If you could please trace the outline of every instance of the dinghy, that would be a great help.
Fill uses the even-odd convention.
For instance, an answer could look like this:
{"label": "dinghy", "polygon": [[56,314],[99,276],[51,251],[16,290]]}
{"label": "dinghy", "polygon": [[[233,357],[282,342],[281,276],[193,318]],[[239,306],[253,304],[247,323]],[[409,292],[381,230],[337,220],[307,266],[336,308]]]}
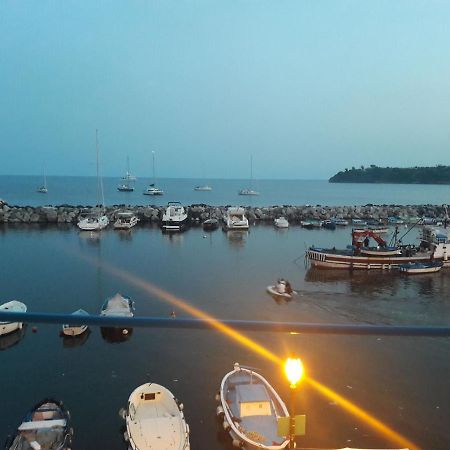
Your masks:
{"label": "dinghy", "polygon": [[122,414],[126,422],[126,429],[125,438],[129,446],[129,450],[190,450],[189,435],[189,427],[185,420],[183,412],[183,405],[179,404],[171,392],[164,387],[155,383],[147,383],[136,388],[131,394],[128,401],[128,408]]}
{"label": "dinghy", "polygon": [[[16,300],[14,300],[0,305],[0,312],[10,312],[23,313],[27,311],[27,308],[25,304]],[[22,322],[16,322],[0,321],[0,336],[8,334],[20,329],[24,326]]]}
{"label": "dinghy", "polygon": [[[78,336],[82,334],[86,331],[87,331],[88,327],[87,325],[73,325],[63,324],[62,329],[62,333],[66,336],[71,336],[73,337]],[[81,316],[80,319],[81,320],[83,315],[84,316],[89,316],[89,313],[82,309],[80,309],[72,313],[72,315]]]}
{"label": "dinghy", "polygon": [[233,371],[226,374],[222,380],[218,397],[220,404],[217,409],[217,416],[223,420],[223,429],[231,435],[233,446],[248,449],[255,449],[278,450],[286,448],[289,443],[289,438],[277,436],[277,420],[281,417],[289,417],[288,411],[283,401],[266,379],[252,370],[235,363]]}
{"label": "dinghy", "polygon": [[61,402],[53,399],[44,399],[36,405],[28,412],[14,435],[10,437],[5,446],[7,450],[69,450],[71,446],[73,431],[69,423],[70,415]]}
{"label": "dinghy", "polygon": [[399,268],[402,273],[411,274],[417,274],[434,273],[440,271],[444,263],[440,261],[435,262],[431,262],[423,263],[420,262],[404,264],[400,265]]}
{"label": "dinghy", "polygon": [[[134,317],[134,302],[129,298],[118,293],[109,298],[103,303],[101,311],[101,316],[111,316]],[[104,338],[112,342],[120,342],[124,340],[121,336],[126,336],[131,334],[132,330],[131,328],[114,327],[101,327],[101,333]]]}

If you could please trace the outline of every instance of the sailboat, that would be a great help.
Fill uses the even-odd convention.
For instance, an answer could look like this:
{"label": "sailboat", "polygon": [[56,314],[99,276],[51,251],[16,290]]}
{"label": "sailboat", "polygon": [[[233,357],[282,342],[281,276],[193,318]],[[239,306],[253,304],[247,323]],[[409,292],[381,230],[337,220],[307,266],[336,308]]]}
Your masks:
{"label": "sailboat", "polygon": [[259,192],[252,189],[253,174],[252,171],[252,163],[253,159],[251,155],[250,162],[250,186],[251,187],[242,189],[239,191],[239,195],[254,196],[259,195]]}
{"label": "sailboat", "polygon": [[129,158],[127,155],[127,170],[125,176],[121,179],[125,181],[125,182],[118,185],[117,189],[122,192],[130,192],[134,191],[134,187],[131,183],[135,181],[136,181],[136,177],[131,174],[129,166]]}
{"label": "sailboat", "polygon": [[38,193],[42,193],[44,194],[48,193],[47,183],[46,179],[45,170],[43,176],[44,181],[43,185],[40,186],[37,190]]}
{"label": "sailboat", "polygon": [[104,228],[109,224],[109,218],[105,215],[104,200],[103,184],[99,169],[99,157],[98,134],[98,130],[96,130],[96,143],[97,165],[97,205],[99,204],[101,199],[101,208],[93,208],[92,211],[83,217],[81,217],[77,225],[81,230],[90,231],[98,231]]}
{"label": "sailboat", "polygon": [[155,153],[156,152],[152,151],[152,157],[153,167],[152,165],[153,173],[153,183],[151,183],[143,193],[145,195],[152,195],[156,196],[157,195],[163,195],[164,191],[156,186],[155,175]]}

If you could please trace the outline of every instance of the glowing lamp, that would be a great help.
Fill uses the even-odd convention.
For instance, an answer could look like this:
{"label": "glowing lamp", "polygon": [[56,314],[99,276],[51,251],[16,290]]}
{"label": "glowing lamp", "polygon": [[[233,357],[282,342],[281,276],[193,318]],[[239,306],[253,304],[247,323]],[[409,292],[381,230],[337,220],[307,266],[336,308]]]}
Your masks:
{"label": "glowing lamp", "polygon": [[301,360],[298,358],[288,358],[285,363],[285,372],[288,379],[291,385],[291,387],[295,387],[301,379],[303,375],[303,366]]}

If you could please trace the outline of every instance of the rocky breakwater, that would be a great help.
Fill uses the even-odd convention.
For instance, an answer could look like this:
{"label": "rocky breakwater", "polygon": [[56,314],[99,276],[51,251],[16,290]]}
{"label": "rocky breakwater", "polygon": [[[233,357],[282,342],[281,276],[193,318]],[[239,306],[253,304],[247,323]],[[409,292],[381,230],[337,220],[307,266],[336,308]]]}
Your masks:
{"label": "rocky breakwater", "polygon": [[[349,220],[356,218],[378,220],[382,222],[387,222],[388,217],[394,216],[405,218],[410,218],[412,222],[419,217],[440,218],[444,217],[444,210],[442,206],[434,205],[376,205],[354,206],[312,206],[308,205],[286,206],[250,207],[245,208],[247,216],[251,223],[272,223],[273,219],[282,216],[286,217],[293,224],[309,219],[324,220],[337,217]],[[55,206],[14,206],[0,200],[0,223],[47,223],[51,224],[66,223],[76,224],[80,216],[94,210],[89,207],[65,205]],[[131,211],[140,219],[141,223],[159,223],[166,206],[136,206],[114,205],[106,208],[106,213],[110,221],[114,221],[119,211]],[[227,211],[227,206],[190,205],[186,207],[188,215],[193,223],[200,223],[209,217],[221,219]]]}

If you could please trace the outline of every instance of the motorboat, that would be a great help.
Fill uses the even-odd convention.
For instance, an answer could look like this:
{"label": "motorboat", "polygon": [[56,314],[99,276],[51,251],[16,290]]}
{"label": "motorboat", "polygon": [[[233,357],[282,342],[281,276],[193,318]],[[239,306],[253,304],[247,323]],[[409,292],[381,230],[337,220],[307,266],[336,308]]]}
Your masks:
{"label": "motorboat", "polygon": [[90,212],[80,217],[80,218],[77,224],[78,228],[84,231],[98,231],[103,229],[107,227],[109,223],[109,220],[102,209],[98,209],[100,210]]}
{"label": "motorboat", "polygon": [[117,229],[129,229],[133,227],[138,223],[139,219],[135,216],[133,212],[129,211],[124,211],[126,212],[121,212],[117,213],[117,218],[114,224],[114,228]]}
{"label": "motorboat", "polygon": [[167,208],[163,214],[161,223],[161,227],[163,231],[182,231],[186,229],[188,225],[188,216],[184,208],[180,202],[169,202]]}
{"label": "motorboat", "polygon": [[288,437],[278,437],[278,419],[282,417],[288,417],[289,413],[286,406],[278,394],[265,378],[253,370],[235,363],[232,371],[226,374],[222,380],[217,398],[220,403],[216,411],[217,416],[222,422],[223,429],[229,434],[235,447],[249,449],[281,450],[287,447],[289,443]]}
{"label": "motorboat", "polygon": [[[71,336],[73,337],[78,336],[84,333],[88,330],[88,325],[81,324],[79,325],[75,325],[63,324],[62,327],[62,334],[65,336]],[[78,309],[78,310],[72,313],[72,315],[79,317],[80,317],[80,321],[82,321],[83,316],[89,316],[89,313],[82,309]]]}
{"label": "motorboat", "polygon": [[5,448],[9,450],[70,450],[72,445],[73,430],[70,426],[70,412],[64,408],[62,401],[46,398],[34,406],[26,415],[13,436],[8,439]]}
{"label": "motorboat", "polygon": [[276,228],[287,228],[289,227],[289,223],[287,219],[285,217],[281,216],[281,217],[274,219],[274,224]]}
{"label": "motorboat", "polygon": [[331,218],[331,221],[335,223],[336,226],[345,226],[349,225],[349,222],[346,220],[342,218],[333,217],[335,218]]}
{"label": "motorboat", "polygon": [[[115,295],[105,300],[101,309],[100,315],[106,317],[126,317],[130,318],[134,316],[134,302],[128,297],[124,296],[117,292]],[[120,337],[130,335],[132,330],[133,329],[124,327],[101,327],[101,333],[107,340],[114,341],[117,334],[122,341],[123,339]]]}
{"label": "motorboat", "polygon": [[331,220],[324,220],[323,222],[322,220],[321,226],[326,229],[333,230],[337,229],[336,228],[336,223]]}
{"label": "motorboat", "polygon": [[367,221],[358,218],[354,218],[353,220],[352,218],[352,224],[356,226],[367,226]]}
{"label": "motorboat", "polygon": [[304,228],[309,229],[319,228],[323,225],[322,224],[320,221],[316,220],[307,220],[303,221],[300,221],[300,225]]}
{"label": "motorboat", "polygon": [[245,209],[241,207],[229,207],[224,217],[224,231],[233,230],[249,230],[249,224],[248,220],[245,215]]}
{"label": "motorboat", "polygon": [[126,181],[128,185],[128,182],[132,182],[136,181],[136,176],[132,175],[130,171],[129,158],[127,155],[127,168],[125,176],[122,177],[122,180]]}
{"label": "motorboat", "polygon": [[119,184],[117,188],[119,190],[117,191],[126,192],[133,192],[134,190],[134,186],[130,185],[127,181],[126,183]]}
{"label": "motorboat", "polygon": [[219,226],[219,222],[217,219],[212,218],[205,220],[202,225],[204,231],[212,231],[216,230]]}
{"label": "motorboat", "polygon": [[194,187],[194,191],[212,191],[212,187],[208,185],[199,185],[201,186],[196,186]]}
{"label": "motorboat", "polygon": [[145,195],[160,196],[164,195],[164,191],[161,189],[157,187],[156,187],[154,183],[153,183],[149,185],[143,193]]}
{"label": "motorboat", "polygon": [[426,263],[425,262],[419,263],[420,262],[413,263],[403,264],[399,266],[400,272],[408,274],[417,274],[432,273],[439,272],[443,266],[443,262],[433,262],[431,261]]}
{"label": "motorboat", "polygon": [[190,450],[189,435],[189,427],[185,419],[183,411],[183,404],[178,402],[172,393],[164,386],[154,383],[146,383],[136,388],[130,395],[127,408],[122,413],[126,423],[125,439],[128,443],[128,450]]}
{"label": "motorboat", "polygon": [[[23,303],[16,300],[13,300],[0,305],[0,312],[6,312],[25,313],[27,310],[27,306]],[[22,329],[24,323],[20,322],[11,321],[13,322],[5,321],[0,321],[0,336],[2,336],[14,332],[14,331]]]}

